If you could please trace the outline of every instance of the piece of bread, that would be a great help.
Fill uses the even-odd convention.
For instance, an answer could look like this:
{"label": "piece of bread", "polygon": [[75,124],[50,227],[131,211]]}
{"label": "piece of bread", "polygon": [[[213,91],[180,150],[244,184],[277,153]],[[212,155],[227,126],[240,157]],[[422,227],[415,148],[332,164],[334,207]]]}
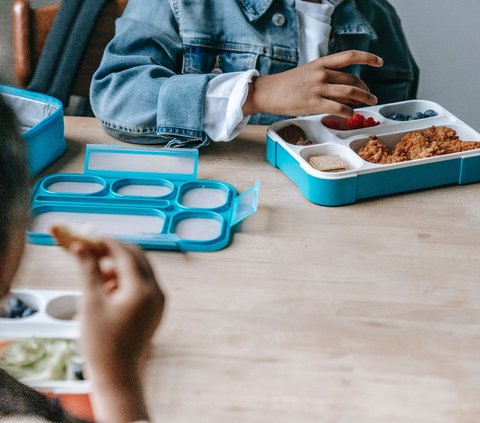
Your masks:
{"label": "piece of bread", "polygon": [[68,250],[74,242],[81,242],[85,244],[98,255],[104,255],[106,251],[105,244],[99,239],[93,235],[90,230],[80,227],[74,229],[63,224],[54,224],[49,230],[60,246],[61,246]]}
{"label": "piece of bread", "polygon": [[347,164],[342,160],[340,156],[336,155],[325,155],[323,156],[314,156],[309,158],[309,164],[316,169],[321,171],[328,172],[338,172],[347,170]]}

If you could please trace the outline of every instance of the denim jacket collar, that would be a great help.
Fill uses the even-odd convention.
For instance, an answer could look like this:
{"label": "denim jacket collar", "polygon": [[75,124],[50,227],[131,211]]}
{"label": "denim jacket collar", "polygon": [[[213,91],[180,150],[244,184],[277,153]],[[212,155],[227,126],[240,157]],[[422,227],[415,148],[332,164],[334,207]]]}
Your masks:
{"label": "denim jacket collar", "polygon": [[273,2],[273,0],[237,0],[240,7],[250,22],[256,21],[263,16],[264,13],[266,12]]}
{"label": "denim jacket collar", "polygon": [[[374,29],[358,8],[355,0],[350,1],[328,0],[337,7],[338,12],[335,21],[333,24],[336,34],[341,35],[366,35],[372,40],[377,40],[378,37]],[[237,0],[240,7],[250,22],[254,22],[263,16],[273,3],[273,0]]]}
{"label": "denim jacket collar", "polygon": [[336,34],[339,35],[365,35],[374,41],[378,39],[377,33],[365,17],[358,8],[355,0],[352,0],[339,5],[334,14],[332,25]]}

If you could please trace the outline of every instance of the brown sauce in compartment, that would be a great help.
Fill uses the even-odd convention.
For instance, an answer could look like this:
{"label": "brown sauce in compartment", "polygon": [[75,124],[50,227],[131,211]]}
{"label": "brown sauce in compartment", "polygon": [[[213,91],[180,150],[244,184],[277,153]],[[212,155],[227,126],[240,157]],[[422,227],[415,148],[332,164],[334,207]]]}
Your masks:
{"label": "brown sauce in compartment", "polygon": [[308,140],[306,135],[304,131],[297,125],[291,124],[281,129],[277,132],[280,137],[288,143],[294,145],[303,146],[312,145],[312,142]]}

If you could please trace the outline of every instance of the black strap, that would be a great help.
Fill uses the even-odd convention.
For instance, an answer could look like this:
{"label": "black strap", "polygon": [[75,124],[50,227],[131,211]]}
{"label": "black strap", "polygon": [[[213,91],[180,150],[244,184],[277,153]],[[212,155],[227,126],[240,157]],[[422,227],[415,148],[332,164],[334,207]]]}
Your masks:
{"label": "black strap", "polygon": [[92,32],[106,0],[63,0],[47,38],[32,79],[28,87],[29,90],[45,93],[57,98],[66,106],[68,103],[72,87]]}

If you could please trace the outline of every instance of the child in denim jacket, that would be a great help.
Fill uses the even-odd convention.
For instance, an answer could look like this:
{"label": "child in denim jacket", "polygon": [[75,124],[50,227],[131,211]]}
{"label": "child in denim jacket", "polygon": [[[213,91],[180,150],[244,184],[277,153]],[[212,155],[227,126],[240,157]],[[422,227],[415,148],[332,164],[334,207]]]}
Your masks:
{"label": "child in denim jacket", "polygon": [[353,112],[351,105],[384,103],[404,100],[415,97],[418,81],[418,69],[410,52],[397,14],[387,0],[204,0],[195,2],[184,0],[130,0],[124,14],[117,22],[116,35],[107,47],[101,64],[92,81],[91,92],[92,108],[105,129],[116,137],[130,142],[147,143],[164,143],[174,138],[170,145],[180,145],[191,141],[200,146],[212,140],[223,141],[233,139],[245,124],[269,124],[284,117],[325,113],[351,118]]}

